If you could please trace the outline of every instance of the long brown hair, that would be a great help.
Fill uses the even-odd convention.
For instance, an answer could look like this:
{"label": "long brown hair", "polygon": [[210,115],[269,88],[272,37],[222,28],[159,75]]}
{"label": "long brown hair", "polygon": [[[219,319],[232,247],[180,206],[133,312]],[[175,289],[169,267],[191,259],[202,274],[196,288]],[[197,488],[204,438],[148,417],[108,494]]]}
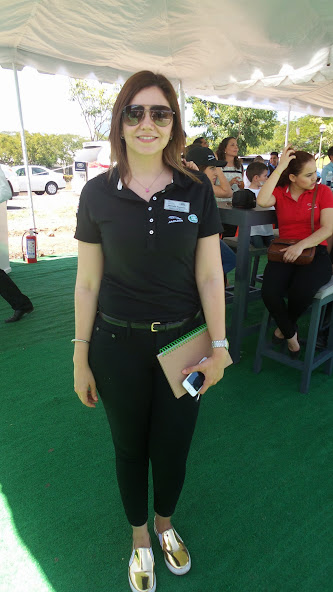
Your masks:
{"label": "long brown hair", "polygon": [[[221,143],[219,145],[216,152],[217,156],[217,159],[220,160],[227,161],[226,157],[225,152],[228,142],[233,139],[237,141],[237,138],[231,136],[223,139]],[[234,166],[235,168],[243,170],[242,162],[241,161],[238,157],[239,156],[235,156],[234,159]]]}
{"label": "long brown hair", "polygon": [[295,151],[296,158],[290,161],[288,167],[284,170],[279,179],[276,186],[284,186],[289,185],[290,181],[289,175],[294,174],[292,175],[298,176],[301,172],[305,164],[310,161],[315,159],[313,155],[304,151]]}
{"label": "long brown hair", "polygon": [[116,163],[122,183],[126,186],[125,179],[130,173],[127,155],[125,139],[121,138],[122,132],[122,113],[125,106],[131,104],[132,99],[140,90],[151,87],[158,87],[163,93],[171,108],[175,113],[173,120],[172,133],[172,137],[163,151],[163,163],[190,177],[193,181],[200,182],[200,180],[182,165],[181,155],[184,150],[185,138],[181,123],[181,118],[176,93],[172,85],[166,77],[160,74],[156,74],[150,71],[140,71],[129,78],[125,83],[119,93],[113,108],[109,140],[111,144],[111,162],[110,175],[111,175],[113,163]]}

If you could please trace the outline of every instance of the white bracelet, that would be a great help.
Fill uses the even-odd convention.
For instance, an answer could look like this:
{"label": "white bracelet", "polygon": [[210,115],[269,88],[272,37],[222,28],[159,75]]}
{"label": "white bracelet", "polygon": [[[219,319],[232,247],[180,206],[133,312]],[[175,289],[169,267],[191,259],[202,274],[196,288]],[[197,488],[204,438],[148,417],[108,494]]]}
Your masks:
{"label": "white bracelet", "polygon": [[72,339],[71,341],[72,343],[79,342],[89,343],[91,342],[83,339]]}

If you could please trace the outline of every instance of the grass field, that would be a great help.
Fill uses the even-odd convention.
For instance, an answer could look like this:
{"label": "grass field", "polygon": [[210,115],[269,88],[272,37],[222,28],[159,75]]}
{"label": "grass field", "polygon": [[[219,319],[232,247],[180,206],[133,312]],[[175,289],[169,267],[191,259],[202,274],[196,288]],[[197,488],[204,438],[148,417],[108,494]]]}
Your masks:
{"label": "grass field", "polygon": [[[185,577],[176,577],[168,571],[152,529],[153,503],[150,479],[149,525],[155,555],[158,592],[331,592],[333,579],[332,548],[332,380],[319,369],[313,373],[309,395],[299,394],[299,372],[266,359],[259,375],[252,372],[257,336],[253,334],[243,341],[240,363],[227,368],[223,379],[203,396],[187,467],[187,477],[174,519],[175,526],[190,548],[193,568]],[[1,324],[0,354],[2,397],[0,420],[0,592],[128,592],[127,565],[131,550],[131,533],[122,508],[115,475],[115,457],[106,416],[101,402],[93,409],[84,408],[73,391],[72,344],[74,325],[73,294],[76,270],[76,257],[45,257],[35,265],[26,265],[19,261],[12,262],[12,277],[30,295],[35,307],[34,312],[15,324]],[[249,305],[248,322],[261,318],[264,302],[258,301]],[[0,298],[0,320],[8,316],[8,304]]]}

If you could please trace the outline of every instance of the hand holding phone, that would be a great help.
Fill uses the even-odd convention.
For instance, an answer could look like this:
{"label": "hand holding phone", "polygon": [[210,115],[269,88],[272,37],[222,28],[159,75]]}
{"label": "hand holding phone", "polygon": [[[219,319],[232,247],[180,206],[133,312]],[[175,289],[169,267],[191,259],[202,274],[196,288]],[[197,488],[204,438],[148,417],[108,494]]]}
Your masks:
{"label": "hand holding phone", "polygon": [[[197,371],[189,374],[182,383],[183,386],[192,397],[198,395],[203,385],[205,379],[205,375],[201,372]],[[207,358],[206,356],[200,360],[199,364],[206,360]]]}

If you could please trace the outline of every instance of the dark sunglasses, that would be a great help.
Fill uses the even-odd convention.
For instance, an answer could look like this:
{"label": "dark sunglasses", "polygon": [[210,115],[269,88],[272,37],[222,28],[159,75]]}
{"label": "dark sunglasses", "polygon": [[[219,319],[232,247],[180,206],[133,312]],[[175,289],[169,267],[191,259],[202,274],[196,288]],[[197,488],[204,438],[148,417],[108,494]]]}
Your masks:
{"label": "dark sunglasses", "polygon": [[172,120],[175,113],[172,109],[162,105],[154,105],[149,107],[149,109],[145,109],[145,107],[141,105],[126,105],[123,110],[123,121],[126,125],[131,126],[135,126],[139,124],[144,118],[146,112],[149,112],[150,118],[157,126],[162,127],[169,125]]}

